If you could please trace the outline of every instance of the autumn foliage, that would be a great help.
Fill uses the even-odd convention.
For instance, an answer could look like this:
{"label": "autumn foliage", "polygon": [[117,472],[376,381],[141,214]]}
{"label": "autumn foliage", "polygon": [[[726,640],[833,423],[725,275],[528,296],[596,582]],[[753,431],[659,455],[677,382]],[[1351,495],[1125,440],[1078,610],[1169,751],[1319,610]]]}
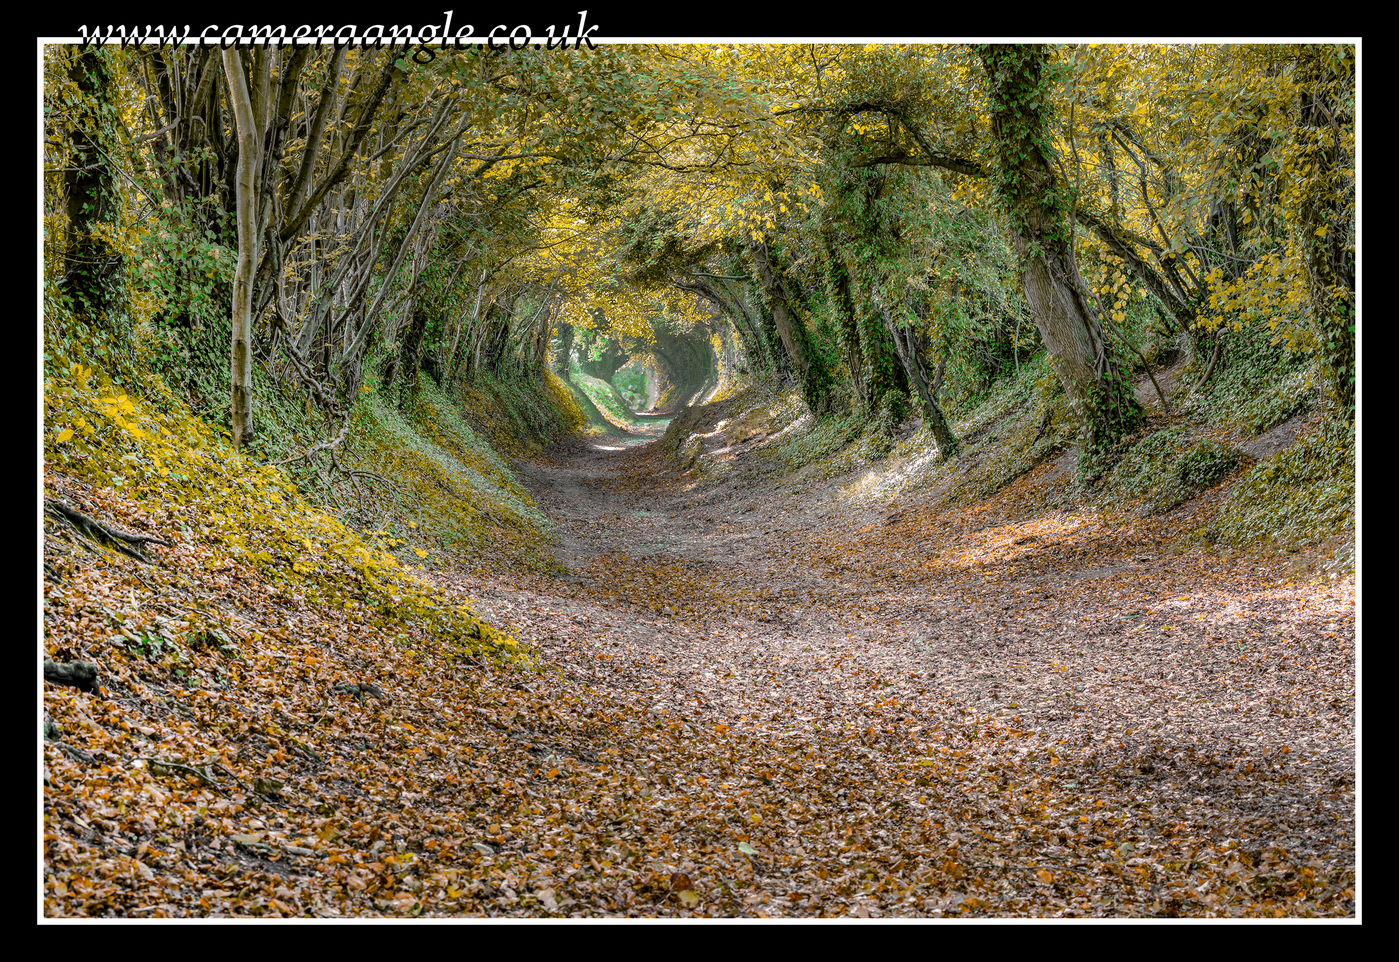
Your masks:
{"label": "autumn foliage", "polygon": [[46,49],[42,452],[41,914],[47,918],[1356,917],[1355,47],[1347,45],[702,45],[408,57],[396,50]]}

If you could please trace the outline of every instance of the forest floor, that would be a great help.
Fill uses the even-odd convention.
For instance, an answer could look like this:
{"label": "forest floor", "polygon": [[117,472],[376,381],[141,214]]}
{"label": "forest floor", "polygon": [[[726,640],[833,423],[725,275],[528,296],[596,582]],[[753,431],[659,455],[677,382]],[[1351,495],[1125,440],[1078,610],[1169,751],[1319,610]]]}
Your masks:
{"label": "forest floor", "polygon": [[[1308,577],[1321,565],[1303,551],[1276,558],[1169,548],[1200,503],[1166,517],[1122,519],[1044,507],[1044,489],[1069,473],[1066,454],[971,507],[949,511],[928,498],[902,498],[895,507],[851,504],[849,476],[791,490],[736,469],[713,483],[669,468],[656,445],[624,446],[613,440],[565,445],[523,470],[537,502],[560,526],[564,579],[483,580],[457,576],[477,611],[531,639],[568,675],[635,707],[699,729],[735,731],[809,759],[814,746],[872,732],[852,764],[880,763],[881,777],[833,784],[829,809],[783,837],[786,851],[826,850],[831,879],[894,838],[865,823],[881,804],[941,825],[926,842],[977,854],[989,890],[1024,904],[1098,914],[1193,914],[1279,895],[1290,882],[1331,891],[1322,914],[1349,912],[1355,866],[1354,581]],[[742,462],[747,447],[717,438],[718,408],[696,427],[709,452]],[[845,892],[850,907],[901,915],[872,877],[863,894]],[[915,777],[900,791],[881,780],[902,766]],[[909,865],[916,852],[895,844],[884,863]],[[956,816],[927,798],[961,793]]]}
{"label": "forest floor", "polygon": [[[691,426],[731,469],[714,478],[680,472],[645,432],[571,441],[518,468],[540,507],[557,524],[559,574],[446,566],[417,573],[539,654],[532,664],[465,657],[385,602],[320,604],[212,551],[224,536],[192,513],[150,513],[115,490],[46,475],[46,490],[125,529],[161,531],[172,543],[155,568],[46,541],[45,638],[49,657],[101,662],[100,693],[45,683],[43,915],[47,916],[802,917],[1356,917],[1355,579],[1326,577],[1305,551],[1280,558],[1169,547],[1216,490],[1162,516],[1120,518],[1047,504],[1045,493],[1070,473],[1062,458],[1041,465],[984,501],[950,510],[925,491],[888,504],[852,499],[852,477],[797,484],[745,468],[762,436],[732,438],[717,430],[722,404]],[[223,628],[190,633],[177,660],[160,640],[213,610],[230,612]]]}

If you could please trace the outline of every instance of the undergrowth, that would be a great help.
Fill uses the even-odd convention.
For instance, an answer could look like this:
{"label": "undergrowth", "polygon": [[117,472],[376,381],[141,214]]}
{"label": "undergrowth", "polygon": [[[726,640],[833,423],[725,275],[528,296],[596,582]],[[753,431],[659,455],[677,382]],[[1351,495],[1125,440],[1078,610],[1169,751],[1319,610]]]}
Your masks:
{"label": "undergrowth", "polygon": [[195,416],[157,379],[147,382],[144,394],[118,384],[98,369],[74,360],[52,363],[44,378],[46,495],[64,498],[66,484],[81,484],[129,500],[173,546],[166,551],[197,555],[203,570],[259,579],[274,591],[324,609],[367,606],[379,627],[412,620],[463,653],[515,660],[529,657],[518,644],[418,579],[382,546],[367,541],[342,521],[307,502],[287,474],[235,451],[226,436]]}
{"label": "undergrowth", "polygon": [[1213,485],[1230,472],[1242,459],[1241,451],[1210,437],[1198,438],[1189,426],[1181,425],[1151,434],[1131,447],[1095,488],[1094,495],[1100,506],[1112,509],[1134,509],[1143,515],[1164,513],[1180,505],[1200,491]]}
{"label": "undergrowth", "polygon": [[545,563],[549,524],[498,453],[471,427],[441,390],[425,379],[401,411],[376,393],[365,395],[358,404],[345,459],[346,468],[371,472],[391,482],[391,489],[367,477],[356,483],[357,503],[351,515],[404,560],[430,564],[445,559],[475,559],[492,550],[536,567]]}
{"label": "undergrowth", "polygon": [[[1254,343],[1261,335],[1230,331],[1222,365],[1204,391],[1182,400],[1186,421],[1127,439],[1114,466],[1090,489],[1071,482],[1067,497],[1110,511],[1132,511],[1142,516],[1165,513],[1231,478],[1215,521],[1187,536],[1194,541],[1225,541],[1237,547],[1290,546],[1331,538],[1354,524],[1355,440],[1353,429],[1330,420],[1279,454],[1247,467],[1247,457],[1222,436],[1233,430],[1252,436],[1319,405],[1316,363],[1278,346]],[[724,435],[761,431],[770,436],[752,448],[747,471],[796,483],[824,480],[865,468],[841,489],[845,499],[888,501],[915,490],[941,487],[945,504],[968,504],[989,496],[1077,441],[1077,426],[1063,389],[1044,353],[997,381],[952,423],[963,449],[955,460],[942,460],[924,427],[893,444],[852,413],[812,420],[795,389],[751,386],[733,397],[731,424]],[[694,418],[681,416],[674,421],[665,441],[668,455],[683,461]]]}
{"label": "undergrowth", "polygon": [[[1213,426],[1237,429],[1246,435],[1256,435],[1313,407],[1317,400],[1317,385],[1321,379],[1320,362],[1309,355],[1292,351],[1282,342],[1275,343],[1266,329],[1250,325],[1241,330],[1222,328],[1219,332],[1221,355],[1207,385],[1191,392],[1182,405],[1182,411]],[[1197,367],[1208,363],[1203,355],[1193,362]]]}
{"label": "undergrowth", "polygon": [[1353,427],[1335,419],[1325,419],[1313,430],[1298,439],[1291,447],[1255,464],[1229,493],[1212,528],[1199,534],[1207,540],[1221,540],[1235,546],[1312,544],[1354,527],[1356,443]]}
{"label": "undergrowth", "polygon": [[614,384],[578,371],[571,376],[572,383],[590,399],[600,414],[613,426],[621,428],[628,428],[635,425],[634,413]]}
{"label": "undergrowth", "polygon": [[1047,355],[1043,352],[1013,375],[995,383],[983,402],[952,426],[963,442],[964,449],[957,462],[947,495],[948,503],[965,504],[990,496],[1075,440],[1077,430],[1064,389]]}
{"label": "undergrowth", "polygon": [[569,433],[584,429],[588,419],[566,384],[555,374],[547,370],[532,378],[510,379],[496,377],[487,372],[480,373],[469,382],[461,384],[455,392],[455,404],[475,432],[487,439],[495,450],[511,457],[522,458],[538,455],[546,445]]}

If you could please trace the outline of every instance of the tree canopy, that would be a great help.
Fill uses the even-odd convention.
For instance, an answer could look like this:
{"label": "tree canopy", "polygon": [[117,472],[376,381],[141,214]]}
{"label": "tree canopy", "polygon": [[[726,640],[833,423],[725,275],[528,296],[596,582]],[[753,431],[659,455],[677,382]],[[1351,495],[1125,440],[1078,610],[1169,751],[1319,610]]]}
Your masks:
{"label": "tree canopy", "polygon": [[1087,471],[1140,417],[1126,380],[1148,322],[1180,332],[1212,373],[1223,330],[1262,327],[1291,350],[1316,354],[1343,411],[1355,409],[1355,50],[1346,44],[766,45],[698,44],[563,50],[462,48],[419,64],[402,49],[137,47],[46,49],[47,288],[95,330],[148,325],[168,340],[206,324],[233,324],[232,421],[241,442],[255,435],[254,359],[326,412],[329,438],[339,437],[366,378],[412,387],[421,370],[448,380],[480,370],[540,371],[564,328],[590,329],[641,351],[662,327],[704,343],[720,329],[742,347],[748,367],[795,378],[815,414],[849,408],[893,424],[914,404],[950,456],[958,449],[937,397],[947,384],[963,392],[973,369],[1047,350],[1082,429]]}

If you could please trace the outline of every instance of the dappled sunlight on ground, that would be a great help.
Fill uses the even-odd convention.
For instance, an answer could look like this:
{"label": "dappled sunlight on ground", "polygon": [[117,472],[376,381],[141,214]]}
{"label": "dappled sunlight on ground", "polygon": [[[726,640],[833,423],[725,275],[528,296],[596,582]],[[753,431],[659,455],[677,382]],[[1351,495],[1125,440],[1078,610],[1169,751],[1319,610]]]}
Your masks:
{"label": "dappled sunlight on ground", "polygon": [[881,502],[892,501],[908,491],[928,485],[939,471],[950,476],[950,472],[932,441],[931,436],[921,430],[910,441],[911,453],[902,457],[892,456],[881,463],[867,467],[851,482],[841,488],[841,496],[848,501]]}

